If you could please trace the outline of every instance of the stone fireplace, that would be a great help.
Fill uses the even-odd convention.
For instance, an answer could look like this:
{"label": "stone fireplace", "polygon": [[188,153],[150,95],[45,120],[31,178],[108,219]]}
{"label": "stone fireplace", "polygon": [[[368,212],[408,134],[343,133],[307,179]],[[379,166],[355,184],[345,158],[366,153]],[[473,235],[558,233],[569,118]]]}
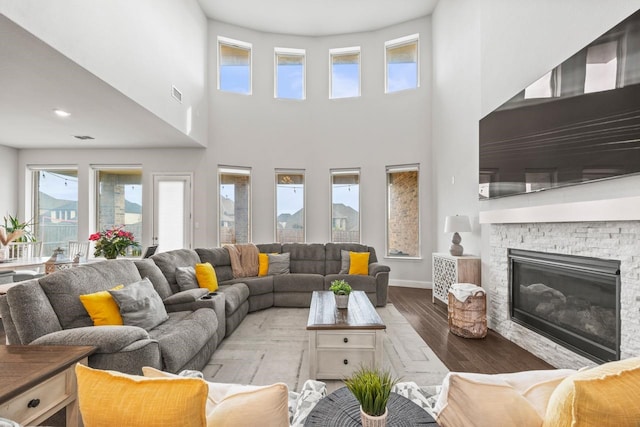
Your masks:
{"label": "stone fireplace", "polygon": [[[619,331],[619,358],[625,358],[640,354],[640,221],[604,221],[600,222],[490,223],[490,253],[483,257],[483,263],[490,273],[484,276],[483,284],[489,295],[488,316],[490,328],[558,368],[574,368],[593,365],[596,358],[585,358],[583,351],[569,348],[531,328],[523,326],[521,321],[513,316],[510,286],[510,269],[509,252],[522,250],[607,260],[619,263],[619,288],[616,292],[619,296]],[[522,283],[527,286],[536,283]],[[585,303],[579,300],[575,304]],[[528,290],[533,292],[535,287]]]}

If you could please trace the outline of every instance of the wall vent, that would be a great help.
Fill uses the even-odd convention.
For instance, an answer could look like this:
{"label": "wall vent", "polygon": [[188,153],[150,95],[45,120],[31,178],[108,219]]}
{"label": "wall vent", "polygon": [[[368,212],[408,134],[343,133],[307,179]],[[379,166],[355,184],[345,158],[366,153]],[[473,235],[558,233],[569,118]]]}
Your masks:
{"label": "wall vent", "polygon": [[74,135],[75,138],[82,140],[92,140],[96,138],[86,135]]}
{"label": "wall vent", "polygon": [[178,90],[175,86],[172,86],[172,95],[178,102],[182,103],[182,92]]}

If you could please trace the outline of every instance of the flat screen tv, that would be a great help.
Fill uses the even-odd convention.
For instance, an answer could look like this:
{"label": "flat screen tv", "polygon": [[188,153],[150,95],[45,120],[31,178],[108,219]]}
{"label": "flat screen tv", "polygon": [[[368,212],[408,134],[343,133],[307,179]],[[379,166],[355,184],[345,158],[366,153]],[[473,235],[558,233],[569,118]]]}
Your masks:
{"label": "flat screen tv", "polygon": [[519,194],[633,174],[640,173],[640,14],[639,10],[530,85],[504,104],[480,120],[479,133],[479,197],[483,199]]}

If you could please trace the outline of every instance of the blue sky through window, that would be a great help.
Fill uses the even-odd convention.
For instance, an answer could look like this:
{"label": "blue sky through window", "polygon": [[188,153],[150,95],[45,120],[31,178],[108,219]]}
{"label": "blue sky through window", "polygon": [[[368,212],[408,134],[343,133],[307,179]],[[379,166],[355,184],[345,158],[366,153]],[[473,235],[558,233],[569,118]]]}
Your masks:
{"label": "blue sky through window", "polygon": [[228,65],[226,66],[220,66],[220,90],[246,94],[250,94],[250,71],[248,65],[244,65],[236,66]]}
{"label": "blue sky through window", "polygon": [[304,70],[302,64],[288,64],[284,65],[278,65],[277,70],[277,98],[292,99],[304,99],[304,83],[303,74]]}
{"label": "blue sky through window", "polygon": [[407,63],[392,63],[388,64],[387,73],[387,92],[393,92],[409,89],[415,89],[417,86],[417,62],[409,62]]}
{"label": "blue sky through window", "polygon": [[332,64],[332,79],[331,98],[337,98],[355,97],[359,96],[359,64]]}
{"label": "blue sky through window", "polygon": [[359,185],[357,184],[345,185],[347,184],[333,184],[333,193],[332,195],[333,203],[341,203],[352,208],[357,211],[359,211]]}

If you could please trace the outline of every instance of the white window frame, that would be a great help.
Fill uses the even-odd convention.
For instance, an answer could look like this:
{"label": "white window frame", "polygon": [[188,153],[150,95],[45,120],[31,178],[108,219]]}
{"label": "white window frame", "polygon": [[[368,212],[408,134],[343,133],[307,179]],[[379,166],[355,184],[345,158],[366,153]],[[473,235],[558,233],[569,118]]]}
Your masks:
{"label": "white window frame", "polygon": [[[421,230],[422,226],[421,213],[420,184],[421,175],[420,168],[420,164],[405,164],[401,165],[386,166],[385,179],[386,206],[385,221],[385,253],[384,258],[389,258],[401,260],[405,259],[410,260],[422,259],[421,250],[422,250],[421,237],[422,235]],[[411,171],[418,171],[418,201],[417,205],[418,209],[418,232],[417,243],[418,251],[417,255],[411,256],[405,256],[389,255],[389,210],[390,206],[389,189],[389,173],[407,172]]]}
{"label": "white window frame", "polygon": [[[361,169],[359,168],[339,168],[337,169],[330,169],[330,185],[331,197],[330,204],[331,202],[330,213],[330,226],[329,241],[333,243],[333,194],[334,176],[345,175],[358,175],[358,186],[360,187],[362,182]],[[359,238],[358,242],[347,242],[350,243],[362,243],[362,215],[361,211],[362,209],[361,188],[359,188],[358,195],[358,232]]]}
{"label": "white window frame", "polygon": [[[420,68],[421,70],[420,61],[420,33],[416,33],[411,35],[406,36],[387,41],[384,44],[384,62],[385,94],[403,92],[410,90],[414,90],[420,88]],[[389,92],[388,87],[388,74],[387,51],[390,48],[394,48],[409,44],[415,42],[416,44],[416,58],[417,64],[416,88],[410,88],[398,91]]]}
{"label": "white window frame", "polygon": [[[333,48],[329,50],[329,99],[345,99],[356,98],[361,97],[362,93],[362,55],[360,46],[351,46],[353,47],[337,48]],[[350,55],[357,54],[358,56],[358,93],[356,96],[348,97],[343,97],[335,98],[332,96],[333,92],[333,60],[334,56]]]}
{"label": "white window frame", "polygon": [[[298,101],[302,101],[306,100],[306,73],[307,69],[306,62],[306,49],[286,48],[274,47],[274,98],[279,100]],[[278,55],[297,56],[302,57],[303,77],[302,75],[302,99],[290,98],[282,98],[278,97]]]}
{"label": "white window frame", "polygon": [[252,168],[247,167],[219,165],[217,175],[217,203],[218,207],[217,212],[217,224],[218,246],[221,246],[220,231],[220,224],[221,220],[220,213],[220,208],[219,204],[221,199],[221,190],[220,192],[221,182],[220,178],[221,174],[240,175],[248,176],[249,177],[248,214],[248,242],[252,242],[252,192],[253,188],[252,181]]}
{"label": "white window frame", "polygon": [[278,242],[277,234],[278,218],[278,201],[277,197],[278,175],[288,174],[303,175],[303,184],[304,188],[303,199],[303,213],[304,211],[303,220],[303,242],[307,241],[307,226],[306,218],[307,214],[306,204],[307,206],[306,175],[306,169],[275,169],[274,174],[274,179],[275,183],[274,190],[274,242]]}
{"label": "white window frame", "polygon": [[[241,41],[226,37],[218,36],[217,39],[217,89],[221,91],[229,93],[233,93],[241,95],[252,95],[252,91],[253,73],[252,69],[253,63],[253,57],[252,59],[253,52],[252,43]],[[231,91],[225,91],[220,88],[220,80],[221,52],[220,48],[221,44],[243,49],[247,49],[249,52],[249,89],[248,93],[244,93]]]}

